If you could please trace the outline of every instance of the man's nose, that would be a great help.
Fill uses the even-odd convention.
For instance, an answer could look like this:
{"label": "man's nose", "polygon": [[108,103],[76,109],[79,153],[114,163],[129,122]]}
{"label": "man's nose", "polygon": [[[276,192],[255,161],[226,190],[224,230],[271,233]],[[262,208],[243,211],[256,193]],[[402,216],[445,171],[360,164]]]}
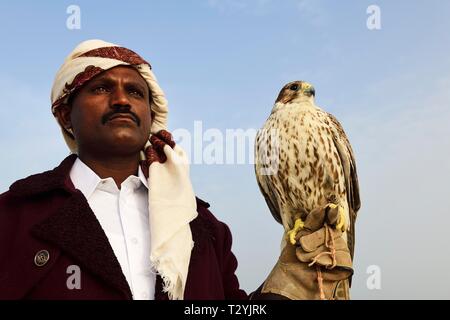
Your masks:
{"label": "man's nose", "polygon": [[110,106],[114,108],[115,107],[122,107],[127,106],[125,107],[131,108],[130,102],[127,93],[125,89],[121,87],[116,87],[111,96]]}

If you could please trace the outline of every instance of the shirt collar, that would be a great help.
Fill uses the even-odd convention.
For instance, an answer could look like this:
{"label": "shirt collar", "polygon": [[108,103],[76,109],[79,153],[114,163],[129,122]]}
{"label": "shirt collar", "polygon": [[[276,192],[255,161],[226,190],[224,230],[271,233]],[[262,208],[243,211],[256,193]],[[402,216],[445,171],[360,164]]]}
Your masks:
{"label": "shirt collar", "polygon": [[140,165],[138,167],[138,176],[141,181],[146,188],[148,189],[148,181],[144,174]]}
{"label": "shirt collar", "polygon": [[[89,198],[95,190],[102,179],[89,167],[77,157],[71,169],[70,173],[70,177],[76,189],[78,189],[82,192],[86,199],[90,199]],[[142,171],[141,166],[138,166],[138,177],[144,186],[148,189],[148,183],[143,172]]]}

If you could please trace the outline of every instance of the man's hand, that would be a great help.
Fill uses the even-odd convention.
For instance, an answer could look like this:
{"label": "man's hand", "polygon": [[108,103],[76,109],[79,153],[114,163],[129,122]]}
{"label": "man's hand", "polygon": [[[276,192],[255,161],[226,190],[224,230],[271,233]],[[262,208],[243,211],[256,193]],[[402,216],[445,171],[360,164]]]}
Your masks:
{"label": "man's hand", "polygon": [[147,177],[149,166],[154,162],[164,163],[167,159],[167,157],[163,150],[165,145],[169,145],[172,149],[176,146],[171,133],[165,130],[159,130],[156,134],[152,134],[149,140],[151,145],[146,148],[144,152],[146,159],[141,162],[141,166],[144,173]]}

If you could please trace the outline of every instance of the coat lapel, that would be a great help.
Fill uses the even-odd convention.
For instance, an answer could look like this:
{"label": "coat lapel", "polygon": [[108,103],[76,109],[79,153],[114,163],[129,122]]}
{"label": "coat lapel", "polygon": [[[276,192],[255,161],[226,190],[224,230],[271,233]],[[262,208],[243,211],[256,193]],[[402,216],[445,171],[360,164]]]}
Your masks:
{"label": "coat lapel", "polygon": [[61,249],[62,252],[72,257],[82,270],[84,268],[91,273],[96,275],[107,284],[121,291],[128,300],[132,298],[131,291],[118,261],[100,224],[81,191],[75,189],[70,179],[70,170],[77,156],[71,154],[55,169],[20,180],[13,184],[10,189],[12,193],[18,196],[28,197],[51,198],[54,192],[64,192],[65,201],[55,212],[50,214],[47,218],[32,227],[31,231],[32,235],[50,243]]}
{"label": "coat lapel", "polygon": [[72,257],[80,265],[81,271],[84,268],[91,273],[96,275],[100,278],[107,284],[112,286],[124,293],[130,300],[132,296],[130,289],[116,257],[102,228],[81,192],[78,192],[71,195],[57,213],[32,228],[32,234],[57,246],[64,252]]}

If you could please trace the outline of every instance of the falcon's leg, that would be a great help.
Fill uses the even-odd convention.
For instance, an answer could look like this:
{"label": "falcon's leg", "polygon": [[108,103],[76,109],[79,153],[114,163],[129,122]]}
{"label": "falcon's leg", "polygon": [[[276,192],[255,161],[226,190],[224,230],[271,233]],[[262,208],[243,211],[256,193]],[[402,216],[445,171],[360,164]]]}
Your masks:
{"label": "falcon's leg", "polygon": [[343,206],[337,205],[333,203],[328,204],[328,206],[332,209],[336,209],[334,208],[338,207],[338,211],[339,217],[336,224],[336,229],[340,230],[343,232],[347,231],[348,223],[345,215],[345,211]]}
{"label": "falcon's leg", "polygon": [[295,219],[294,228],[289,231],[288,232],[287,234],[289,238],[291,244],[294,245],[296,244],[296,240],[295,238],[297,234],[297,232],[303,228],[304,226],[304,221],[300,218]]}

